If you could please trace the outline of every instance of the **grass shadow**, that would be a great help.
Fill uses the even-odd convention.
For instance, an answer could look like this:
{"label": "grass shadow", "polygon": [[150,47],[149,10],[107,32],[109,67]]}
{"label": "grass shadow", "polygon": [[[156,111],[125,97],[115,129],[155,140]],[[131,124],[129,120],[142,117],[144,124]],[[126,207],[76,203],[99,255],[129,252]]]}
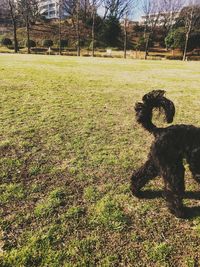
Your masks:
{"label": "grass shadow", "polygon": [[[150,199],[159,198],[163,197],[164,190],[145,190],[140,193],[140,198]],[[200,206],[195,206],[191,207],[185,207],[188,220],[189,219],[195,218],[199,216],[200,216]],[[200,191],[186,191],[185,194],[184,198],[187,199],[189,199],[200,200]]]}
{"label": "grass shadow", "polygon": [[192,207],[185,207],[186,215],[188,219],[192,219],[200,216],[200,206],[194,206]]}
{"label": "grass shadow", "polygon": [[[145,190],[141,192],[140,193],[140,198],[144,198],[149,199],[159,198],[163,197],[163,195],[164,191],[162,190]],[[191,199],[200,200],[200,191],[186,191],[184,197],[186,199]]]}

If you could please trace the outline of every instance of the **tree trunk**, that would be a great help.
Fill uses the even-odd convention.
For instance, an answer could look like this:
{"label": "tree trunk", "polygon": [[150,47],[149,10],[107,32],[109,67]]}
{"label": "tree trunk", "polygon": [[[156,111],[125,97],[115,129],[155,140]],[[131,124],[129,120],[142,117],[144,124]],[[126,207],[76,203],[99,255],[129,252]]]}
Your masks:
{"label": "tree trunk", "polygon": [[9,1],[8,4],[9,4],[10,12],[11,17],[13,26],[13,32],[14,44],[14,48],[16,54],[18,52],[18,48],[17,33],[17,24],[15,11],[11,1]]}
{"label": "tree trunk", "polygon": [[[126,25],[124,27],[124,58],[126,58],[127,54],[127,32]],[[126,22],[124,23],[126,24]]]}
{"label": "tree trunk", "polygon": [[192,30],[193,21],[194,15],[194,3],[192,6],[191,13],[189,15],[188,21],[189,19],[188,27],[186,33],[186,37],[184,50],[183,55],[183,61],[187,60],[186,59],[187,52],[188,42],[190,35],[190,34]]}
{"label": "tree trunk", "polygon": [[16,22],[17,21],[13,20],[13,29],[14,43],[14,50],[16,54],[18,52],[18,48],[17,33],[17,27]]}
{"label": "tree trunk", "polygon": [[95,43],[94,45],[95,39],[95,13],[93,9],[93,16],[92,31],[92,57],[94,57],[95,51]]}
{"label": "tree trunk", "polygon": [[80,56],[80,35],[78,33],[77,40],[77,56]]}
{"label": "tree trunk", "polygon": [[30,28],[28,14],[26,18],[26,23],[27,37],[27,42],[28,54],[30,54],[31,53],[30,48]]}
{"label": "tree trunk", "polygon": [[189,38],[189,32],[187,32],[186,35],[185,45],[183,55],[183,61],[187,60],[186,59],[187,51],[188,42]]}
{"label": "tree trunk", "polygon": [[146,40],[145,49],[145,55],[144,59],[146,60],[147,59],[149,46],[150,35],[149,35]]}
{"label": "tree trunk", "polygon": [[62,53],[61,40],[61,18],[59,14],[59,55],[63,54]]}
{"label": "tree trunk", "polygon": [[77,5],[77,9],[76,24],[77,39],[77,56],[80,56],[80,32],[79,17],[80,7],[80,3],[79,1],[81,0],[78,0]]}

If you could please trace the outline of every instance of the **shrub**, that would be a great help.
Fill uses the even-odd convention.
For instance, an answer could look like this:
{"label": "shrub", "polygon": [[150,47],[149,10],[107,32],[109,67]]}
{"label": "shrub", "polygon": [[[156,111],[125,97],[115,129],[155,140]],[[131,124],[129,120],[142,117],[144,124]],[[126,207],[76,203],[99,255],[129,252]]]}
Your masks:
{"label": "shrub", "polygon": [[65,39],[66,40],[62,39],[64,40],[61,40],[61,47],[67,47],[68,45],[68,40]]}
{"label": "shrub", "polygon": [[173,56],[174,55],[170,55],[166,56],[166,59],[173,60],[182,60],[183,58],[184,57],[179,55]]}
{"label": "shrub", "polygon": [[90,54],[86,53],[82,54],[83,57],[90,57]]}
{"label": "shrub", "polygon": [[53,46],[53,41],[51,40],[45,39],[43,42],[43,46],[45,47],[49,47]]}
{"label": "shrub", "polygon": [[33,52],[37,54],[44,54],[47,50],[47,48],[36,47],[31,49],[32,51]]}
{"label": "shrub", "polygon": [[72,47],[68,47],[67,50],[69,52],[76,52],[78,50],[76,48]]}
{"label": "shrub", "polygon": [[185,42],[185,34],[184,29],[180,28],[176,29],[170,31],[165,39],[165,44],[167,48],[175,49],[176,48],[180,48],[182,50],[184,48]]}
{"label": "shrub", "polygon": [[[36,47],[36,42],[32,40],[29,40],[29,47],[31,48],[32,47]],[[26,41],[26,47],[28,47],[28,41]]]}
{"label": "shrub", "polygon": [[11,39],[7,38],[3,38],[1,41],[1,44],[4,46],[8,46],[12,45],[12,43]]}
{"label": "shrub", "polygon": [[61,54],[64,54],[62,55],[71,56],[77,56],[77,53],[75,52],[65,52]]}
{"label": "shrub", "polygon": [[188,60],[191,61],[200,61],[200,56],[188,56]]}

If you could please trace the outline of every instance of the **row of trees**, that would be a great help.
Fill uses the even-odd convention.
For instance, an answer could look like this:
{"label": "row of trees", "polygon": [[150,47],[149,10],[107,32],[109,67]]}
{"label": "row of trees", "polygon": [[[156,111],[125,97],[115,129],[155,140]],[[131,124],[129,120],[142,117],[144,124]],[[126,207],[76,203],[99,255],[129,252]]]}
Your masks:
{"label": "row of trees", "polygon": [[[58,37],[59,41],[59,52],[61,53],[62,32],[64,29],[66,20],[71,21],[71,30],[74,34],[77,50],[77,55],[80,56],[81,43],[86,34],[91,41],[91,48],[93,57],[97,42],[102,41],[109,46],[119,46],[119,41],[120,37],[124,48],[124,57],[126,57],[126,52],[130,37],[130,21],[134,14],[136,7],[141,7],[143,15],[142,40],[144,44],[145,56],[146,60],[150,44],[155,38],[159,28],[162,32],[163,40],[165,39],[167,48],[174,48],[178,47],[178,42],[176,37],[180,36],[184,41],[184,45],[183,49],[184,53],[183,59],[185,60],[189,41],[191,36],[194,31],[199,31],[200,19],[200,0],[193,0],[187,1],[187,6],[185,6],[185,0],[101,0],[56,0],[59,7],[58,23],[59,25]],[[13,29],[13,35],[15,52],[18,52],[17,27],[22,26],[26,26],[28,53],[30,53],[30,33],[31,27],[41,16],[39,6],[41,0],[0,0],[2,6],[8,10],[12,21]],[[101,9],[101,17],[99,14],[99,9]],[[67,17],[62,15],[67,13]]]}
{"label": "row of trees", "polygon": [[[72,30],[75,34],[76,38],[77,55],[80,56],[81,38],[85,33],[85,29],[90,29],[90,34],[92,51],[92,55],[94,55],[95,45],[97,42],[98,36],[100,31],[104,31],[104,37],[108,40],[108,44],[113,45],[117,45],[117,40],[121,29],[120,24],[120,20],[126,15],[127,17],[136,0],[57,0],[56,3],[59,8],[58,20],[59,22],[59,41],[61,44],[63,21],[67,19],[71,19]],[[1,4],[5,9],[9,10],[10,17],[12,21],[13,29],[13,35],[15,50],[16,53],[18,51],[17,32],[17,26],[26,26],[27,38],[27,43],[29,43],[31,25],[35,23],[41,17],[40,10],[40,0],[2,0]],[[104,10],[104,16],[99,16],[98,11],[102,6]],[[67,18],[62,15],[67,13]],[[30,47],[28,47],[28,53],[30,53]],[[60,54],[61,52],[61,45],[60,47]]]}
{"label": "row of trees", "polygon": [[[8,10],[9,16],[12,22],[13,29],[14,49],[16,54],[18,51],[17,29],[18,26],[26,25],[27,39],[27,44],[31,43],[30,42],[30,27],[32,23],[35,23],[39,16],[39,1],[37,0],[1,0],[1,4],[0,8],[4,10]],[[28,44],[28,53],[30,53],[30,47]]]}

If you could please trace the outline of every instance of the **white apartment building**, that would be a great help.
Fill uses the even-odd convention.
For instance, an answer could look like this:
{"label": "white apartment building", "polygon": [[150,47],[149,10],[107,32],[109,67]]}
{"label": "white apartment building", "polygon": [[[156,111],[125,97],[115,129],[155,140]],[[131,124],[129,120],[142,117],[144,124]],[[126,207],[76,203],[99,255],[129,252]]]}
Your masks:
{"label": "white apartment building", "polygon": [[[44,16],[48,19],[54,19],[59,18],[59,0],[40,0],[39,4],[40,14]],[[63,17],[67,15],[65,11],[62,7],[61,14],[62,18]]]}
{"label": "white apartment building", "polygon": [[147,16],[143,15],[142,17],[141,15],[141,19],[140,24],[142,25],[146,24],[144,23],[149,20],[149,21],[153,21],[158,19],[158,21],[157,26],[162,25],[163,21],[168,20],[172,20],[172,23],[175,23],[176,18],[178,18],[178,17],[180,13],[180,12],[176,11],[178,12],[162,12],[158,14],[159,13],[152,13]]}

